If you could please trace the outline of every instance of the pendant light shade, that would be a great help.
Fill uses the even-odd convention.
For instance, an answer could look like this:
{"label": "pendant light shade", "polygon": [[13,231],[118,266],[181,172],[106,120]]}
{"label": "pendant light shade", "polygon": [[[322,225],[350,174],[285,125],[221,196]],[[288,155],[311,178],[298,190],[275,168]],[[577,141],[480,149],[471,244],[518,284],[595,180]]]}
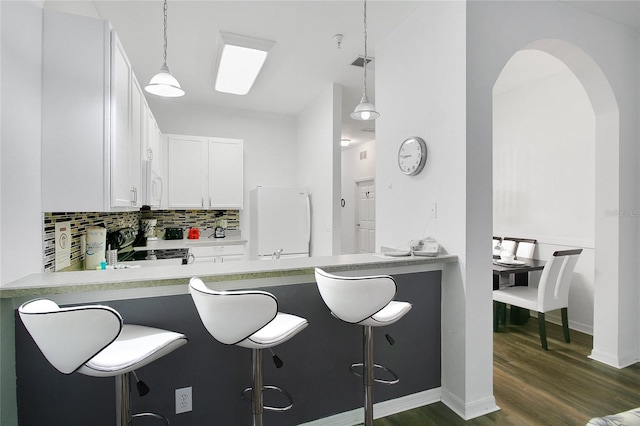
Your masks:
{"label": "pendant light shade", "polygon": [[152,94],[164,97],[179,97],[185,94],[176,78],[171,73],[167,65],[167,0],[164,0],[164,47],[163,56],[164,60],[159,72],[151,78],[150,83],[145,88],[146,91]]}
{"label": "pendant light shade", "polygon": [[373,120],[379,117],[380,113],[376,111],[374,104],[371,103],[365,93],[362,98],[360,104],[357,105],[353,113],[351,113],[351,117],[358,120]]}
{"label": "pendant light shade", "polygon": [[164,63],[157,74],[152,77],[149,83],[145,88],[146,91],[155,95],[166,97],[179,97],[185,94],[176,78],[171,73],[166,63]]}
{"label": "pendant light shade", "polygon": [[357,105],[354,111],[350,116],[354,119],[359,120],[374,120],[381,115],[377,112],[374,104],[369,101],[367,94],[367,65],[368,61],[367,52],[367,7],[366,0],[364,0],[364,58],[363,67],[364,71],[363,84],[363,95],[359,105]]}

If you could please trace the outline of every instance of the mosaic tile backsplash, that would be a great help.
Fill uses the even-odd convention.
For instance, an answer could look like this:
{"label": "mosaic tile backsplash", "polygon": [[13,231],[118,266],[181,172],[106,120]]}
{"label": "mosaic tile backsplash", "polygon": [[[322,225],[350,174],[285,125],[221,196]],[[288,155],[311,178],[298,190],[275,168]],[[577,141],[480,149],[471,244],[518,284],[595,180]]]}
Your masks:
{"label": "mosaic tile backsplash", "polygon": [[[80,247],[80,238],[86,231],[87,227],[94,226],[104,226],[110,232],[126,227],[130,227],[136,230],[140,229],[141,211],[115,212],[111,213],[97,212],[82,213],[68,212],[44,213],[43,227],[44,243],[43,263],[45,272],[55,271],[55,222],[71,221],[71,239],[70,268],[83,261]],[[225,222],[227,231],[239,231],[239,211],[235,210],[152,210],[150,216],[157,220],[156,234],[159,238],[163,238],[165,227],[180,227],[186,229],[192,227],[196,227],[201,229],[212,228]]]}

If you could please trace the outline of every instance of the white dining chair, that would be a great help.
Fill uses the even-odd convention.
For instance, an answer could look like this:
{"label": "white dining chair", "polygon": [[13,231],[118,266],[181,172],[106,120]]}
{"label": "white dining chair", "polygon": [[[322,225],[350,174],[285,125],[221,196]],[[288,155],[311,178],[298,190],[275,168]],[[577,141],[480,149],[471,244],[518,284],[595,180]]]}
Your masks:
{"label": "white dining chair", "polygon": [[535,250],[536,244],[535,240],[523,240],[518,242],[516,253],[516,259],[520,258],[524,258],[533,259]]}
{"label": "white dining chair", "polygon": [[517,246],[517,241],[510,239],[504,238],[501,243],[502,251],[507,251],[512,254],[515,255]]}
{"label": "white dining chair", "polygon": [[561,309],[563,331],[566,343],[570,343],[570,337],[568,325],[568,298],[571,281],[575,266],[583,249],[555,251],[551,258],[546,264],[541,275],[538,287],[516,286],[493,290],[494,312],[494,331],[498,331],[499,321],[502,312],[505,312],[504,317],[506,321],[506,305],[514,306],[538,312],[538,321],[541,344],[544,350],[548,349],[546,333],[545,312]]}

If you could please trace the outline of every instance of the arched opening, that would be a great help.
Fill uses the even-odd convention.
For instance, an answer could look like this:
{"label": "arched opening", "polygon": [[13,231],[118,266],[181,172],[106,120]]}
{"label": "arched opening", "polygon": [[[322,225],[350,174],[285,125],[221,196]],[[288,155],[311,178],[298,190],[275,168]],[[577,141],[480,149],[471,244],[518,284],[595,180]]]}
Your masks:
{"label": "arched opening", "polygon": [[618,251],[617,221],[606,217],[605,212],[618,207],[618,140],[619,128],[617,103],[610,86],[602,71],[588,55],[571,43],[554,39],[543,39],[525,46],[506,64],[494,87],[493,109],[494,177],[494,232],[521,233],[513,236],[536,238],[540,241],[536,257],[544,259],[556,250],[568,245],[585,249],[573,281],[570,299],[570,322],[573,328],[595,335],[592,357],[598,359],[598,344],[608,345],[605,335],[611,333],[611,327],[617,327],[615,321],[607,318],[602,312],[614,302],[609,293],[617,294],[617,268],[610,256]]}

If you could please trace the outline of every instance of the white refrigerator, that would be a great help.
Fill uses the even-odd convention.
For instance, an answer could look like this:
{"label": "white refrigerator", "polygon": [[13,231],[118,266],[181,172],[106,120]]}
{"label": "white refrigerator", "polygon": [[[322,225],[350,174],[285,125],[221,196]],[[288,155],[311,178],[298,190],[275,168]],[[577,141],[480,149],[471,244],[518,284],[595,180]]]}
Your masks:
{"label": "white refrigerator", "polygon": [[308,257],[310,248],[311,217],[309,195],[305,189],[295,188],[258,187],[250,191],[250,200],[249,259],[254,260],[262,259],[269,260],[280,250],[280,258],[295,257]]}

